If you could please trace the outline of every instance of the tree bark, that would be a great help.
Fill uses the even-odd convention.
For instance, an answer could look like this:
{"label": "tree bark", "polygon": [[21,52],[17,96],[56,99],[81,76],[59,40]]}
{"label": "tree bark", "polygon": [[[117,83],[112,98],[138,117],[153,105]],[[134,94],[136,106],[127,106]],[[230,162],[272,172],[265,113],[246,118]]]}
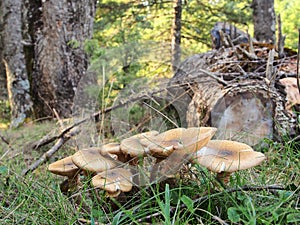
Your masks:
{"label": "tree bark", "polygon": [[11,1],[5,0],[1,2],[2,31],[2,57],[5,67],[6,74],[8,95],[11,109],[11,127],[16,127],[23,123],[27,117],[31,116],[32,103],[30,95],[30,84],[28,78],[25,61],[23,37],[23,14],[24,8],[23,1],[15,0]]}
{"label": "tree bark", "polygon": [[[7,94],[6,79],[3,57],[4,46],[3,39],[2,35],[0,35],[0,102],[6,101],[7,99]],[[2,34],[4,26],[3,21],[3,1],[0,1],[0,34]]]}
{"label": "tree bark", "polygon": [[172,30],[172,43],[171,47],[172,55],[172,68],[174,75],[180,63],[181,53],[181,29],[182,9],[182,0],[174,0],[174,14]]}
{"label": "tree bark", "polygon": [[252,3],[251,7],[253,10],[254,35],[254,37],[257,41],[270,43],[275,44],[276,19],[274,7],[274,0],[253,0]]}
{"label": "tree bark", "polygon": [[82,76],[85,76],[86,71],[88,64],[87,56],[84,51],[84,41],[92,37],[96,0],[84,0],[80,1],[70,0],[50,0],[41,2],[33,0],[29,0],[29,29],[33,42],[35,43],[33,51],[34,59],[32,77],[32,90],[35,113],[37,117],[53,117],[53,110],[57,111],[60,117],[67,117],[71,115],[73,100],[77,86]]}

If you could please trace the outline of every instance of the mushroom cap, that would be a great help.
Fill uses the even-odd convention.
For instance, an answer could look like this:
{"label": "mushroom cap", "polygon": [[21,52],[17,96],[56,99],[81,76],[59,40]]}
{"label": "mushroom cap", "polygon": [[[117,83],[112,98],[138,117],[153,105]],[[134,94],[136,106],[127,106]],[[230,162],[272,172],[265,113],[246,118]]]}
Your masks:
{"label": "mushroom cap", "polygon": [[102,155],[109,154],[115,154],[117,155],[122,153],[121,151],[120,144],[118,143],[107,143],[109,144],[102,145],[99,149],[99,150]]}
{"label": "mushroom cap", "polygon": [[204,146],[211,138],[215,133],[217,129],[210,127],[193,127],[189,128],[178,128],[169,130],[158,135],[146,141],[140,140],[143,145],[148,145],[149,150],[151,154],[155,157],[162,158],[166,158],[177,149],[185,152],[190,153],[194,152]]}
{"label": "mushroom cap", "polygon": [[68,156],[68,157],[61,159],[53,163],[52,163],[48,166],[48,170],[53,173],[59,175],[70,177],[74,177],[78,172],[80,169],[74,164],[72,160],[72,156]]}
{"label": "mushroom cap", "polygon": [[108,156],[104,156],[100,154],[99,148],[89,148],[87,149],[79,150],[72,156],[72,160],[75,165],[84,170],[92,172],[101,172],[112,168],[117,166],[117,161],[114,160]]}
{"label": "mushroom cap", "polygon": [[207,145],[196,152],[195,156],[198,163],[203,166],[214,172],[220,173],[223,172],[233,172],[250,168],[260,164],[266,159],[265,155],[263,153],[254,151],[251,147],[246,144],[238,142],[226,140],[210,140]]}
{"label": "mushroom cap", "polygon": [[217,130],[217,128],[213,127],[191,127],[186,129],[182,136],[182,146],[178,147],[181,149],[183,149],[186,151],[190,153],[195,152],[207,144],[216,132]]}
{"label": "mushroom cap", "polygon": [[141,133],[131,136],[131,138],[136,138],[141,139],[155,136],[159,134],[159,132],[154,130],[150,131]]}
{"label": "mushroom cap", "polygon": [[131,137],[126,139],[125,139],[121,141],[120,147],[122,152],[125,154],[132,156],[130,157],[143,156],[147,154],[147,148],[141,144],[140,139],[135,137]]}
{"label": "mushroom cap", "polygon": [[99,187],[109,192],[110,193],[115,193],[119,191],[126,192],[127,192],[131,191],[132,187],[132,174],[129,170],[122,168],[116,168],[105,171],[104,171],[98,174],[92,178],[92,185],[95,187]]}

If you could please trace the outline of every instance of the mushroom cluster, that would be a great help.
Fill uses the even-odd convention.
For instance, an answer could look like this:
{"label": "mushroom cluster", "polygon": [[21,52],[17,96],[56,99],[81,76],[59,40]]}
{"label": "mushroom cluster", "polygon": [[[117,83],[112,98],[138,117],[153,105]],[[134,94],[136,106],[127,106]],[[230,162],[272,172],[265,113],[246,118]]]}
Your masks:
{"label": "mushroom cluster", "polygon": [[[135,135],[125,139],[118,143],[109,143],[99,147],[95,147],[79,150],[73,155],[57,161],[49,165],[48,170],[55,174],[66,176],[69,189],[78,187],[80,183],[80,174],[92,177],[91,182],[92,186],[105,190],[108,196],[116,197],[122,192],[128,192],[132,190],[133,185],[140,185],[137,176],[143,176],[143,182],[149,183],[157,181],[164,177],[167,178],[172,176],[178,172],[183,164],[188,163],[198,163],[212,171],[217,172],[219,179],[224,173],[229,174],[234,171],[248,168],[259,164],[266,158],[263,154],[255,151],[249,146],[245,144],[231,141],[221,140],[211,140],[217,129],[212,127],[193,127],[189,128],[180,128],[172,129],[162,133],[155,131],[151,131]],[[156,159],[149,170],[148,174],[144,171],[141,175],[140,164],[147,157]]]}

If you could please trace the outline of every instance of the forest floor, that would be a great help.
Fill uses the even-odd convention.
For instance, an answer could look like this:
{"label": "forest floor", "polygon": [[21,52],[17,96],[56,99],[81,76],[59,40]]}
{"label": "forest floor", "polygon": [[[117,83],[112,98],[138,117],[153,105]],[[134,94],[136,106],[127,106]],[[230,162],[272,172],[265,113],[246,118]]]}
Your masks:
{"label": "forest floor", "polygon": [[33,123],[14,130],[1,130],[0,151],[0,224],[300,224],[300,153],[299,146],[290,140],[280,143],[269,140],[264,140],[263,147],[258,146],[257,151],[261,151],[267,156],[267,160],[261,165],[251,169],[234,173],[231,177],[229,183],[223,186],[216,181],[215,175],[197,165],[189,169],[193,176],[187,178],[177,177],[173,184],[159,184],[149,187],[136,188],[117,199],[105,197],[103,191],[96,190],[90,186],[87,178],[80,189],[65,195],[60,191],[60,184],[64,179],[47,171],[47,167],[50,163],[74,153],[75,149],[72,145],[72,140],[66,144],[48,161],[26,176],[22,176],[22,172],[54,144],[52,143],[36,150],[32,149],[31,144],[59,127],[53,122],[45,122],[43,123]]}

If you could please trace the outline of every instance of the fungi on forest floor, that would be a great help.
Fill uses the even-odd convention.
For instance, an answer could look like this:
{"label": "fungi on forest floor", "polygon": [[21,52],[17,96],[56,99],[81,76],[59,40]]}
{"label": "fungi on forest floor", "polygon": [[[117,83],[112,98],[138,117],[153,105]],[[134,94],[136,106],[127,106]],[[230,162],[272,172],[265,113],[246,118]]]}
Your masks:
{"label": "fungi on forest floor", "polygon": [[[191,128],[178,128],[169,130],[159,134],[155,131],[148,132],[139,134],[123,140],[119,143],[111,143],[96,147],[79,150],[73,155],[49,165],[49,171],[60,175],[68,176],[72,186],[77,185],[80,170],[88,174],[92,175],[92,185],[106,191],[108,196],[117,196],[122,192],[129,192],[133,185],[149,185],[154,182],[158,182],[173,177],[181,168],[185,164],[196,162],[210,170],[218,173],[217,178],[225,182],[233,171],[245,169],[258,165],[264,161],[265,157],[263,153],[256,152],[249,146],[245,144],[237,142],[224,140],[210,140],[215,133],[217,129],[212,127],[193,127]],[[152,158],[156,158],[156,162],[151,162],[150,165],[139,164],[139,158],[144,159],[145,157]],[[58,173],[58,167],[62,167],[63,173]],[[77,181],[74,184],[75,177],[75,173]]]}
{"label": "fungi on forest floor", "polygon": [[263,153],[254,151],[249,145],[242,143],[234,141],[224,140],[210,140],[207,145],[196,152],[195,155],[196,160],[201,166],[205,167],[209,170],[217,173],[217,178],[225,183],[228,182],[231,173],[241,170],[244,170],[258,165],[262,163],[266,158]]}

